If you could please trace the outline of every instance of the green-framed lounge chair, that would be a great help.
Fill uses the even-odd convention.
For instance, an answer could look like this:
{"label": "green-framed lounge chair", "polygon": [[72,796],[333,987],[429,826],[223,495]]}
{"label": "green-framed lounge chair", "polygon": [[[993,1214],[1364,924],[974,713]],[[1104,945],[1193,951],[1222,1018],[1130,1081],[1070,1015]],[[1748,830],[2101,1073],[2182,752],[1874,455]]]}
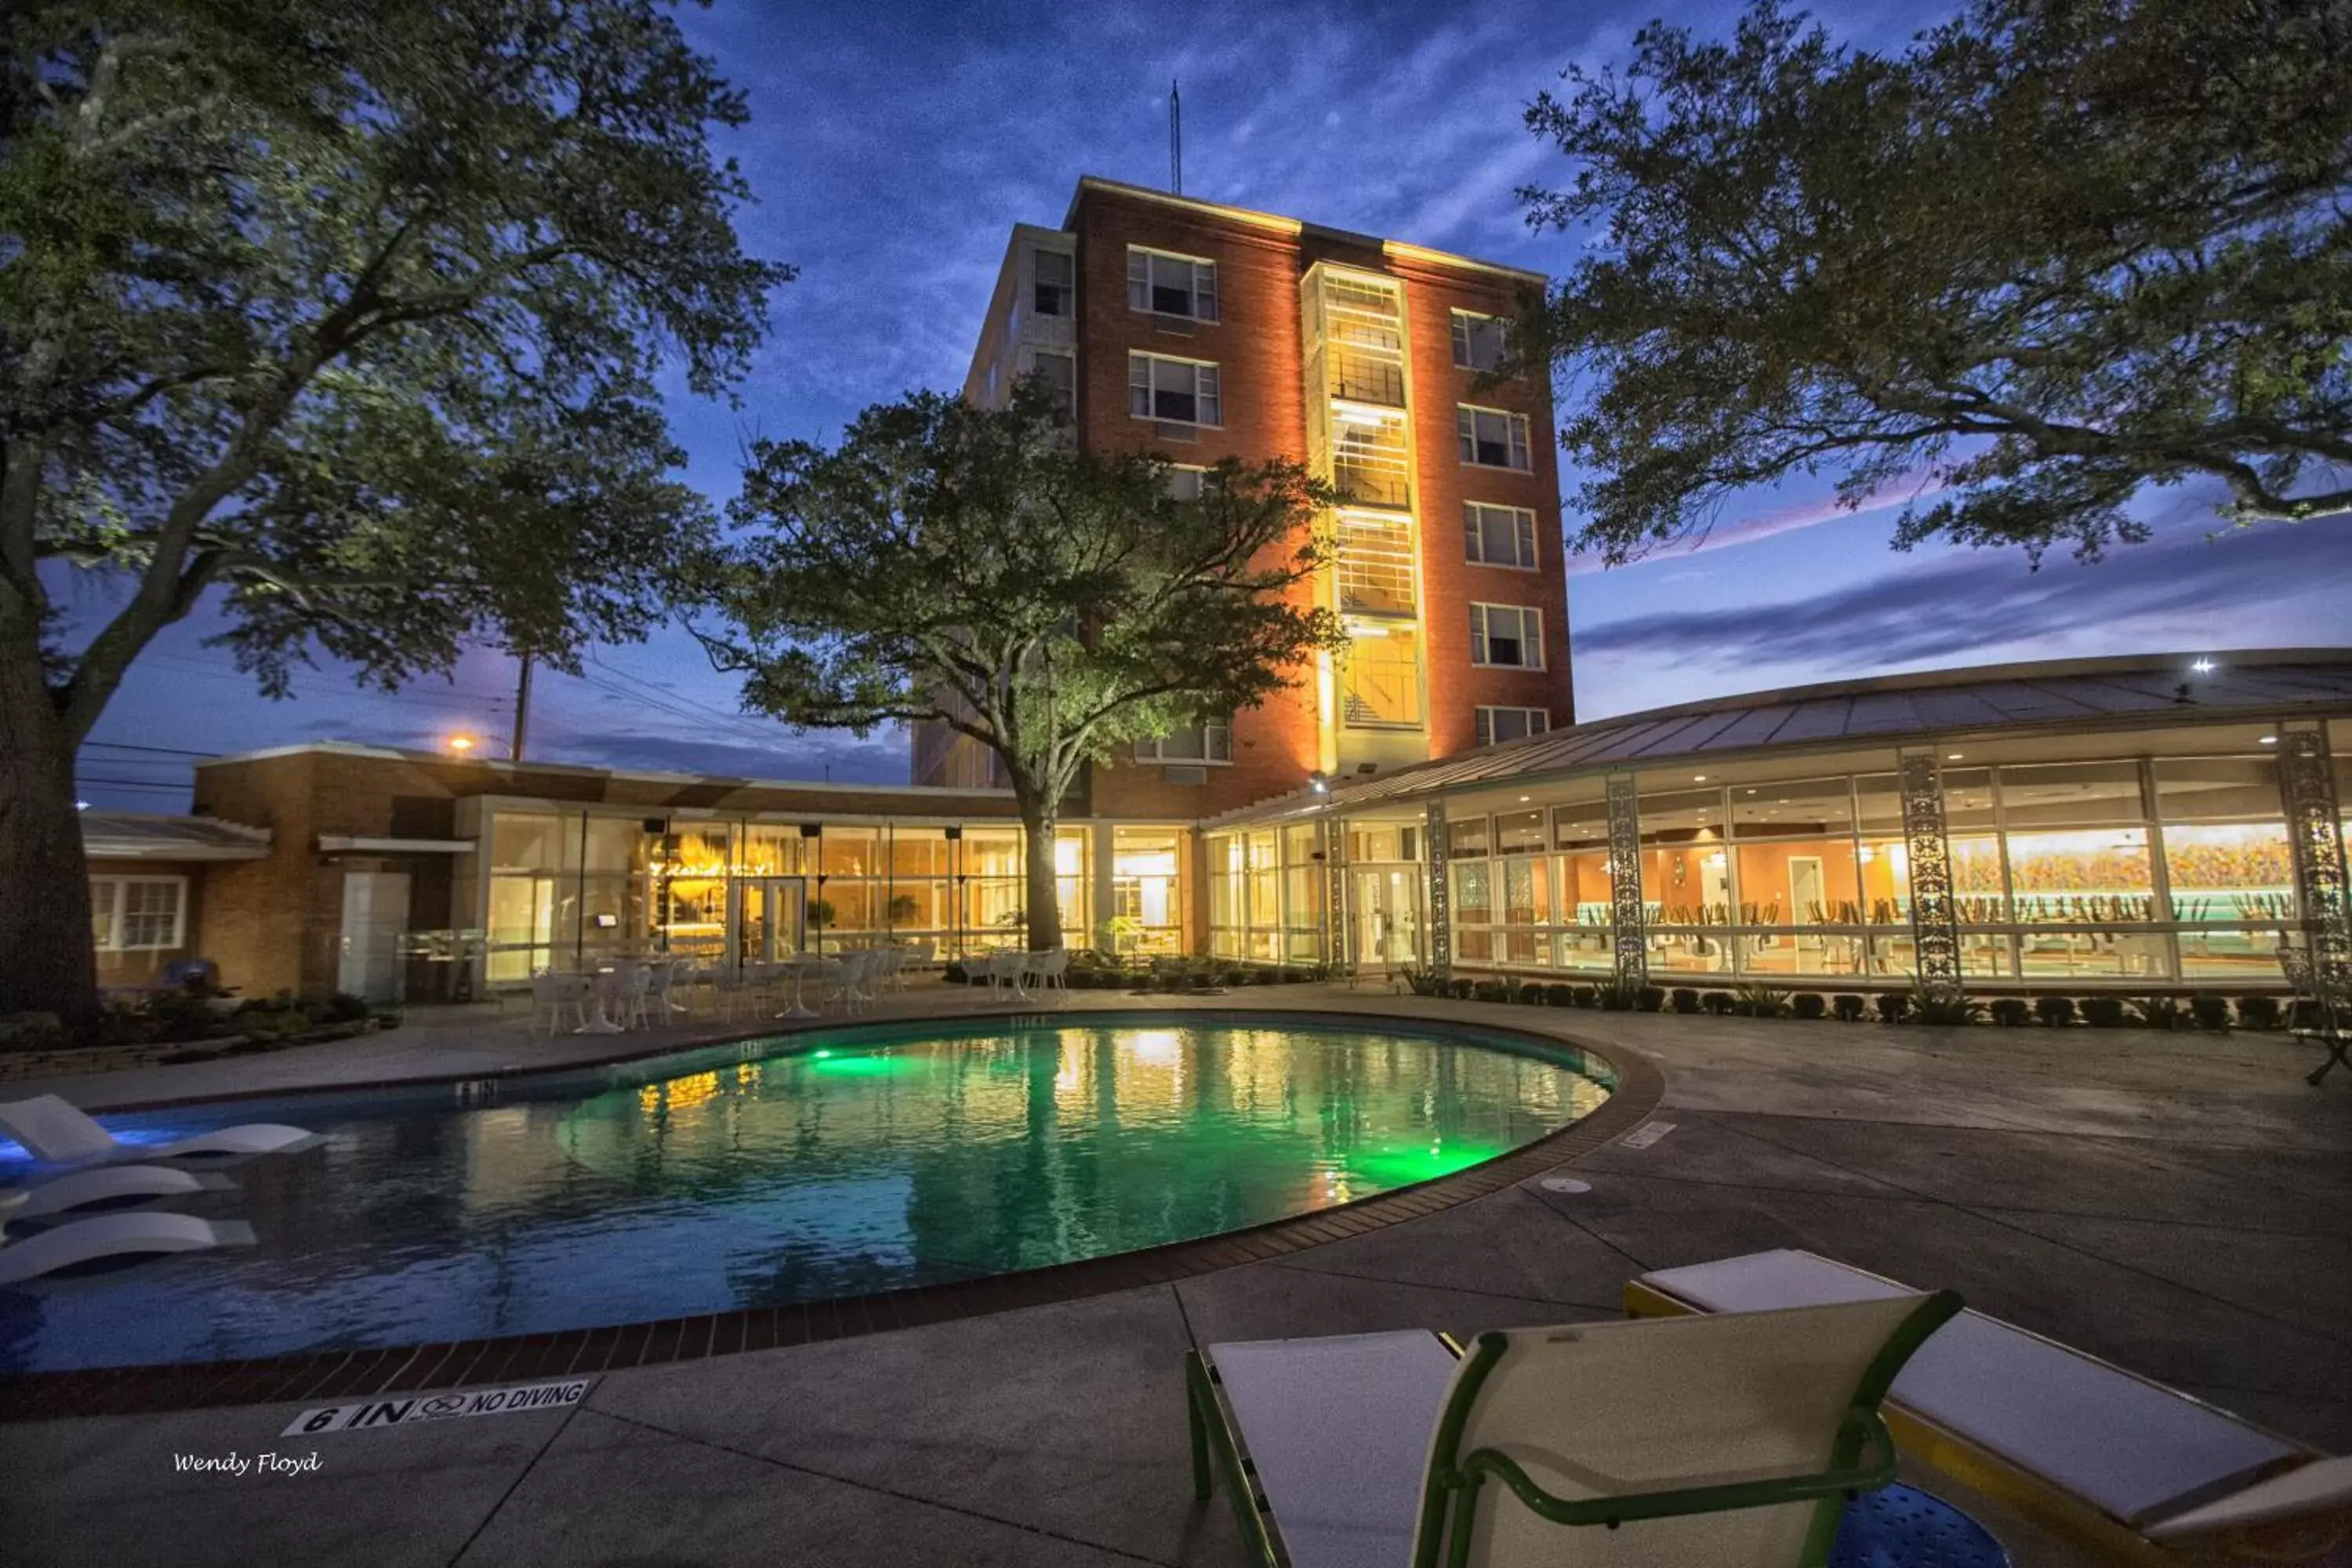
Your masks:
{"label": "green-framed lounge chair", "polygon": [[1958,1296],[1943,1293],[1731,1317],[1578,1324],[1481,1334],[1458,1361],[1449,1342],[1423,1331],[1217,1345],[1187,1357],[1195,1495],[1205,1500],[1221,1470],[1254,1559],[1275,1568],[1563,1568],[1574,1564],[1790,1568],[1826,1562],[1846,1498],[1893,1480],[1895,1453],[1876,1405],[1910,1353],[1962,1306]]}
{"label": "green-framed lounge chair", "polygon": [[[2352,1563],[2352,1458],[2329,1457],[2207,1404],[2060,1343],[1970,1310],[1937,1331],[1896,1379],[1886,1398],[1885,1421],[1906,1455],[2095,1550],[2100,1560],[2159,1567],[2187,1563]],[[1908,1300],[1908,1287],[1811,1252],[1780,1249],[1651,1272],[1624,1285],[1626,1309],[1638,1316],[1694,1313],[1775,1315],[1792,1307],[1873,1299]]]}

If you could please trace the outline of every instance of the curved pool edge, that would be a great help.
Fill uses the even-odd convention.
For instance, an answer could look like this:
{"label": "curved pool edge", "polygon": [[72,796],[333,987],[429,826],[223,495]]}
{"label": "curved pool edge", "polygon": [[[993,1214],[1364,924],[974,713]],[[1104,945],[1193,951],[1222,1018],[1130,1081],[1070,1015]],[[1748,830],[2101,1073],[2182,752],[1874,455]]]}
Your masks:
{"label": "curved pool edge", "polygon": [[[1383,1021],[1412,1027],[1504,1037],[1541,1050],[1568,1047],[1607,1067],[1614,1080],[1610,1098],[1591,1114],[1479,1164],[1350,1202],[1240,1229],[1118,1254],[933,1285],[780,1307],[754,1308],[639,1323],[383,1350],[310,1352],[259,1359],[0,1374],[0,1423],[280,1403],[352,1400],[468,1386],[571,1377],[880,1333],[1162,1284],[1303,1252],[1445,1210],[1530,1180],[1612,1142],[1650,1117],[1664,1098],[1664,1071],[1639,1051],[1513,1026],[1404,1014],[1300,1009],[1205,1009],[1238,1022]],[[797,1031],[761,1030],[602,1061],[597,1068],[626,1067]],[[339,1085],[293,1092],[328,1094],[377,1087],[415,1088],[479,1079],[404,1079],[392,1085]],[[925,1026],[1006,1020],[1006,1014],[924,1017]],[[209,1104],[235,1098],[293,1098],[283,1089],[262,1096],[213,1096],[157,1105]],[[1074,1023],[1143,1010],[1033,1016]],[[499,1076],[533,1077],[584,1065]]]}

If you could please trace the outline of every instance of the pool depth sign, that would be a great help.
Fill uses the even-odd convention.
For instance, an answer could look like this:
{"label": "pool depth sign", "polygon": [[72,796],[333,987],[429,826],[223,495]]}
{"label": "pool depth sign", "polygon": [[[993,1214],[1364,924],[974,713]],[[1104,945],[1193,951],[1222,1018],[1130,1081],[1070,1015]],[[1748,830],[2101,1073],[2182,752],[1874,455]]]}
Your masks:
{"label": "pool depth sign", "polygon": [[597,1380],[591,1378],[479,1390],[417,1394],[304,1410],[282,1431],[282,1436],[310,1436],[365,1428],[414,1425],[460,1417],[537,1412],[578,1405]]}

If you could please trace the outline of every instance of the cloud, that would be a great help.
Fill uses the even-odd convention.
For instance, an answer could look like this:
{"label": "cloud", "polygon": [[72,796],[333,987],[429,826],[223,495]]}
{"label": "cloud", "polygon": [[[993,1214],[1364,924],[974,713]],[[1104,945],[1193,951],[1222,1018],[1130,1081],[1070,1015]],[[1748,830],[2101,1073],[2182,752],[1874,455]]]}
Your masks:
{"label": "cloud", "polygon": [[1579,660],[1753,670],[1763,665],[1817,667],[1822,679],[1984,659],[1996,647],[2096,640],[2121,650],[2163,647],[2162,637],[2189,633],[2191,645],[2259,645],[2273,637],[2278,623],[2263,615],[2300,592],[2323,592],[2344,581],[2352,558],[2352,530],[2325,524],[2263,527],[2208,541],[2202,531],[2168,531],[2146,545],[2118,547],[2098,564],[2055,561],[2031,574],[2017,552],[1982,552],[1926,559],[1831,593],[1798,599],[1645,615],[1576,626],[1573,640]]}
{"label": "cloud", "polygon": [[[1947,487],[1926,468],[1914,469],[1874,489],[1851,506],[1832,496],[1756,512],[1709,528],[1703,537],[1657,552],[1650,560],[1667,560],[1735,546],[1808,529],[1825,523],[1922,500],[1941,493]],[[1605,569],[1598,553],[1570,555],[1569,575],[1591,575]]]}

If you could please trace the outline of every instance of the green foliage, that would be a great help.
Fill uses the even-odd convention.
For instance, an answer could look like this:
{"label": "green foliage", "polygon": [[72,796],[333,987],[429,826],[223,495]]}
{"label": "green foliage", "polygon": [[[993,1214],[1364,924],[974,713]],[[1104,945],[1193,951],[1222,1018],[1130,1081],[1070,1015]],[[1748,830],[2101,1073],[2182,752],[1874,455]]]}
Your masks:
{"label": "green foliage", "polygon": [[1566,984],[1555,983],[1543,987],[1544,1000],[1548,1005],[1557,1008],[1571,1007],[1577,1005],[1574,988]]}
{"label": "green foliage", "polygon": [[886,907],[886,918],[890,925],[896,926],[914,921],[919,911],[919,902],[912,896],[901,894],[891,897]]}
{"label": "green foliage", "polygon": [[1950,1026],[1978,1022],[1985,1016],[1985,1006],[1956,992],[1922,985],[1915,985],[1911,1000],[1911,1013],[1920,1024]]}
{"label": "green foliage", "polygon": [[1698,991],[1689,988],[1675,988],[1671,994],[1672,1010],[1680,1015],[1696,1015],[1702,1010]]}
{"label": "green foliage", "polygon": [[2174,0],[1978,0],[1896,54],[1848,50],[1771,0],[1758,0],[1725,44],[1653,22],[1622,74],[1570,67],[1562,92],[1539,96],[1526,121],[1574,161],[1570,184],[1523,192],[1535,223],[1591,235],[1528,340],[1580,395],[1568,410],[1563,444],[1591,479],[1579,499],[1589,521],[1573,544],[1615,563],[1704,530],[1726,495],[1790,476],[1832,472],[1849,505],[1885,491],[1911,497],[1895,534],[1901,548],[1939,535],[1974,544],[2072,545],[2082,557],[2147,535],[2125,507],[2140,486],[2217,480],[2233,522],[2350,512],[2352,275],[2352,33],[2339,6]]}
{"label": "green foliage", "polygon": [[2169,1031],[2183,1027],[2186,1022],[2186,1014],[2179,999],[2169,995],[2152,995],[2146,997],[2130,999],[2128,1005],[2137,1022],[2148,1028]]}
{"label": "green foliage", "polygon": [[[1333,493],[1293,461],[1222,462],[1208,471],[1197,500],[1170,494],[1167,461],[1155,456],[1077,450],[1060,415],[1025,389],[1003,411],[930,393],[865,410],[832,450],[802,441],[759,441],[730,517],[740,531],[714,588],[730,629],[702,635],[717,666],[741,674],[745,706],[798,725],[868,731],[890,721],[941,723],[1001,758],[1031,834],[1049,829],[1085,764],[1110,760],[1122,745],[1250,708],[1284,690],[1318,649],[1345,649],[1338,617],[1288,594],[1328,559],[1312,522]],[[1041,947],[1059,940],[1053,878],[1031,880],[1031,942]]]}
{"label": "green foliage", "polygon": [[2034,1012],[2044,1026],[2061,1028],[2076,1022],[2077,1007],[2074,999],[2067,996],[2044,994],[2034,998]]}
{"label": "green foliage", "polygon": [[61,1019],[52,1012],[24,1012],[0,1016],[0,1054],[15,1051],[29,1052],[55,1049],[67,1044],[66,1032]]}
{"label": "green foliage", "polygon": [[1434,970],[1415,966],[1410,966],[1399,971],[1413,995],[1437,996],[1447,994],[1447,981]]}
{"label": "green foliage", "polygon": [[2032,1016],[2032,1005],[2026,998],[2015,996],[2004,996],[1993,999],[1989,1005],[1990,1014],[1996,1023],[2004,1026],[2015,1027],[2028,1025]]}
{"label": "green foliage", "polygon": [[1777,1018],[1784,1016],[1788,1007],[1790,992],[1759,982],[1748,982],[1733,989],[1734,1009],[1740,1016],[1762,1018]]}
{"label": "green foliage", "polygon": [[1620,1011],[1632,1010],[1637,1005],[1642,986],[1613,979],[1595,988],[1598,1005],[1602,1010]]}
{"label": "green foliage", "polygon": [[1542,984],[1531,982],[1519,984],[1515,999],[1520,1004],[1529,1005],[1542,1005],[1546,999],[1546,989]]}
{"label": "green foliage", "polygon": [[325,1021],[336,1023],[355,1022],[372,1016],[370,1005],[362,998],[353,994],[338,992],[330,997],[324,1006],[323,1015]]}
{"label": "green foliage", "polygon": [[1453,998],[1458,1000],[1467,1000],[1474,994],[1474,982],[1468,977],[1457,976],[1452,978],[1447,984],[1447,994]]}
{"label": "green foliage", "polygon": [[2080,1002],[2080,1009],[2085,1023],[2093,1027],[2114,1028],[2125,1026],[2130,1020],[2124,998],[2103,994],[2086,996]]}
{"label": "green foliage", "polygon": [[2189,1009],[2198,1028],[2210,1031],[2225,1031],[2230,1027],[2231,1015],[2230,1005],[2226,998],[2216,994],[2200,993],[2190,997]]}
{"label": "green foliage", "polygon": [[1818,1021],[1827,1014],[1827,999],[1816,993],[1802,993],[1792,998],[1792,1010],[1797,1018]]}
{"label": "green foliage", "polygon": [[1851,1023],[1861,1020],[1867,1009],[1866,998],[1857,994],[1838,994],[1832,998],[1832,1010],[1839,1020]]}
{"label": "green foliage", "polygon": [[1474,983],[1473,994],[1476,1000],[1483,1002],[1499,1003],[1510,1001],[1512,994],[1511,989],[1507,983],[1497,980],[1481,980]]}
{"label": "green foliage", "polygon": [[805,922],[812,931],[820,931],[834,926],[836,912],[835,908],[830,900],[819,898],[809,900],[804,906],[803,912]]}
{"label": "green foliage", "polygon": [[2263,994],[2255,994],[2238,997],[2236,1004],[2237,1019],[2241,1026],[2252,1029],[2267,1030],[2278,1028],[2283,1021],[2284,1010],[2278,996]]}
{"label": "green foliage", "polygon": [[1639,1011],[1655,1013],[1663,1009],[1666,997],[1665,989],[1653,984],[1643,984],[1637,988],[1635,994],[1635,1005]]}
{"label": "green foliage", "polygon": [[1876,995],[1874,1001],[1877,1016],[1884,1023],[1899,1024],[1905,1021],[1912,1007],[1913,998],[1910,994],[1903,992],[1885,992]]}
{"label": "green foliage", "polygon": [[1579,984],[1571,988],[1572,1005],[1578,1007],[1591,1009],[1599,1007],[1601,1004],[1601,987],[1591,984]]}

